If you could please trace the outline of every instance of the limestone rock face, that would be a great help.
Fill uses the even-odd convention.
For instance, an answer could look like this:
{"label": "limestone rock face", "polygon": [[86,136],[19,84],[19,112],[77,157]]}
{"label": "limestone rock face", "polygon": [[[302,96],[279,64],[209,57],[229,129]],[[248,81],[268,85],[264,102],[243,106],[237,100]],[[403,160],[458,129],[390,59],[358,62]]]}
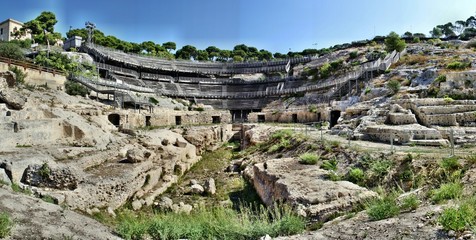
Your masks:
{"label": "limestone rock face", "polygon": [[128,162],[133,163],[137,163],[146,161],[153,158],[156,155],[152,152],[144,149],[134,148],[127,151],[126,155]]}
{"label": "limestone rock face", "polygon": [[190,192],[193,194],[201,194],[205,191],[203,187],[204,186],[202,186],[198,184],[195,184],[190,187]]}
{"label": "limestone rock face", "polygon": [[77,188],[78,182],[78,178],[74,172],[70,168],[66,167],[58,167],[52,168],[45,164],[42,165],[34,164],[28,166],[25,171],[23,177],[22,182],[26,183],[33,186],[40,187],[45,187],[57,189],[66,189],[73,190]]}
{"label": "limestone rock face", "polygon": [[300,209],[299,213],[313,220],[324,221],[334,214],[349,211],[355,206],[370,198],[377,197],[376,193],[349,182],[345,181],[332,181],[327,179],[328,171],[320,169],[317,165],[313,166],[299,164],[297,159],[289,158],[285,159],[276,159],[254,165],[253,170],[252,182],[258,194],[265,204],[270,205],[278,201],[282,201],[290,203]]}
{"label": "limestone rock face", "polygon": [[216,144],[222,142],[226,139],[228,139],[232,136],[228,136],[232,130],[227,129],[223,126],[213,126],[211,127],[201,127],[187,128],[185,132],[183,133],[183,137],[190,143],[195,146],[196,146],[198,155],[202,153],[206,150],[213,150],[217,148],[221,144]]}
{"label": "limestone rock face", "polygon": [[26,99],[23,97],[17,92],[8,88],[14,87],[16,81],[13,73],[9,71],[8,72],[4,72],[0,73],[0,100],[4,102],[11,108],[16,110],[20,110],[23,109],[24,105],[25,105]]}

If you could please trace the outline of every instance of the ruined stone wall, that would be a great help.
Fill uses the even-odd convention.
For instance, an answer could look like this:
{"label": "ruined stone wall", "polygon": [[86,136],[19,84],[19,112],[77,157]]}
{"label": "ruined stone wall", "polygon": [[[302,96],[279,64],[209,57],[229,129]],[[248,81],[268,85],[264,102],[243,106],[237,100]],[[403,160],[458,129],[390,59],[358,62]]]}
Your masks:
{"label": "ruined stone wall", "polygon": [[[64,83],[66,80],[66,76],[61,75],[57,74],[53,75],[52,73],[45,72],[41,72],[37,70],[29,69],[24,69],[20,67],[27,75],[25,79],[25,82],[29,84],[36,85],[40,85],[47,84],[47,86],[53,89],[59,89],[63,90],[64,88]],[[9,67],[7,63],[0,62],[0,71],[8,71]]]}
{"label": "ruined stone wall", "polygon": [[330,121],[330,109],[319,109],[315,112],[310,112],[306,110],[291,111],[283,112],[259,112],[249,113],[248,118],[249,122],[253,123],[257,123],[262,121],[263,117],[259,117],[264,115],[264,122],[292,123],[297,119],[297,123],[317,122],[322,121]]}
{"label": "ruined stone wall", "polygon": [[111,113],[120,115],[120,125],[126,128],[130,128],[145,127],[149,121],[150,126],[176,126],[178,122],[177,116],[180,118],[180,125],[193,125],[212,124],[215,118],[216,124],[221,123],[231,123],[231,114],[227,111],[204,111],[200,112],[196,111],[179,111],[164,109],[160,109],[159,111],[155,110],[155,112],[141,111],[141,114],[137,111],[134,112],[121,110]]}

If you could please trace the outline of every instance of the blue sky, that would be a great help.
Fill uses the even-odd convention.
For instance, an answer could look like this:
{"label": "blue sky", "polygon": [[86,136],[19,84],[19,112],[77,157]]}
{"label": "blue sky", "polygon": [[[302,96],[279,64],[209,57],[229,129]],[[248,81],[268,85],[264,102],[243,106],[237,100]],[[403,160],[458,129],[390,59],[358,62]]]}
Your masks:
{"label": "blue sky", "polygon": [[291,0],[131,0],[82,0],[78,1],[62,0],[9,0],[6,8],[1,11],[1,21],[10,18],[25,22],[35,18],[43,11],[53,11],[59,21],[55,28],[63,34],[71,27],[82,28],[87,20],[93,22],[107,35],[112,35],[127,41],[140,42],[151,40],[157,43],[172,41],[176,42],[178,47],[189,44],[201,49],[213,45],[223,49],[231,49],[236,45],[241,43],[274,52],[301,51],[307,48],[323,48],[342,43],[371,38],[377,35],[387,35],[391,30],[403,35],[405,31],[428,33],[435,25],[462,20],[476,14],[476,0]]}

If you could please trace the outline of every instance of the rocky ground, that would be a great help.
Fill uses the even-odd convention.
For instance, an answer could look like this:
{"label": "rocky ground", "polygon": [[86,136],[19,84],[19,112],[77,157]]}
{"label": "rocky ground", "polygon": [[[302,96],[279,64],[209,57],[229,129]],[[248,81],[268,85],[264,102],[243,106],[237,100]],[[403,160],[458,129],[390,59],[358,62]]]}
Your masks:
{"label": "rocky ground", "polygon": [[[215,205],[234,206],[241,201],[259,202],[254,197],[258,196],[263,204],[273,205],[277,202],[289,203],[298,214],[307,218],[309,232],[279,239],[446,239],[451,238],[474,239],[474,234],[468,229],[458,232],[444,230],[438,218],[445,209],[474,194],[474,154],[476,112],[473,101],[457,100],[457,96],[474,97],[474,74],[470,71],[452,73],[448,65],[456,60],[473,64],[475,53],[460,43],[448,46],[423,43],[409,45],[407,56],[389,71],[366,82],[362,92],[349,92],[360,101],[352,105],[346,98],[330,103],[327,110],[342,110],[337,126],[325,133],[322,142],[320,132],[301,131],[297,128],[280,131],[288,128],[281,126],[256,124],[246,125],[242,151],[238,153],[236,145],[223,146],[222,139],[230,139],[233,133],[230,126],[208,126],[172,129],[127,129],[121,131],[108,120],[108,114],[119,111],[108,105],[81,97],[72,97],[62,92],[44,88],[29,89],[15,86],[14,76],[10,73],[0,73],[0,181],[0,211],[8,213],[15,222],[10,239],[40,239],[57,238],[90,239],[117,239],[112,230],[72,209],[89,215],[104,214],[112,219],[123,205],[135,211],[158,209],[189,213],[195,208]],[[371,219],[365,209],[372,200],[397,191],[398,198],[412,193],[419,199],[418,207],[381,220]],[[432,190],[451,180],[461,181],[463,191],[460,198],[437,204],[431,200]],[[441,163],[451,152],[449,135],[455,133],[457,163],[448,175]],[[315,153],[319,158],[315,165],[305,165],[300,162],[302,153]],[[314,62],[307,66],[298,66],[294,74],[301,74],[324,63]],[[393,95],[386,83],[391,80],[397,80],[402,87]],[[364,170],[363,179],[353,179],[349,174],[355,167]],[[329,59],[333,61],[347,57],[350,50],[332,54]],[[363,48],[358,48],[359,60],[365,61],[370,53]],[[292,103],[301,104],[313,99],[312,93]],[[352,130],[351,141],[337,135],[346,135]],[[39,198],[48,199],[55,204],[45,202]],[[31,196],[17,191],[31,192]],[[447,80],[443,81],[440,75],[445,75]],[[390,147],[390,140],[397,145]],[[382,50],[376,46],[371,50]]]}

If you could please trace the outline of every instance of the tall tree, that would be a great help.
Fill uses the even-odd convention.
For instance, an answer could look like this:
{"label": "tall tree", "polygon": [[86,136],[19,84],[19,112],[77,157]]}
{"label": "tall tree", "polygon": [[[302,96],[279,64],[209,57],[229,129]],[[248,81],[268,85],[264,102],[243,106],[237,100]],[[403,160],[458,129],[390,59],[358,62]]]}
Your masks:
{"label": "tall tree", "polygon": [[439,37],[443,36],[443,30],[438,26],[434,27],[430,32],[430,35],[435,38],[441,38]]}
{"label": "tall tree", "polygon": [[167,43],[163,43],[162,45],[167,51],[171,52],[172,50],[176,50],[176,43],[174,42],[165,42]]}
{"label": "tall tree", "polygon": [[24,30],[29,29],[34,38],[35,41],[39,43],[46,43],[47,41],[47,37],[45,37],[45,32],[46,30],[46,34],[51,34],[56,38],[52,40],[56,40],[58,37],[61,38],[61,34],[59,33],[55,33],[54,31],[54,27],[57,22],[58,22],[54,13],[46,11],[42,12],[39,16],[32,20],[25,23],[22,29]]}
{"label": "tall tree", "polygon": [[189,60],[192,58],[194,58],[195,59],[197,55],[197,51],[196,47],[190,45],[186,45],[181,48],[182,49],[177,50],[175,55],[177,59],[184,59]]}
{"label": "tall tree", "polygon": [[398,34],[394,32],[392,32],[386,37],[385,42],[386,50],[387,52],[391,52],[394,50],[396,50],[398,52],[402,51],[406,46],[406,44],[404,40],[402,40]]}

